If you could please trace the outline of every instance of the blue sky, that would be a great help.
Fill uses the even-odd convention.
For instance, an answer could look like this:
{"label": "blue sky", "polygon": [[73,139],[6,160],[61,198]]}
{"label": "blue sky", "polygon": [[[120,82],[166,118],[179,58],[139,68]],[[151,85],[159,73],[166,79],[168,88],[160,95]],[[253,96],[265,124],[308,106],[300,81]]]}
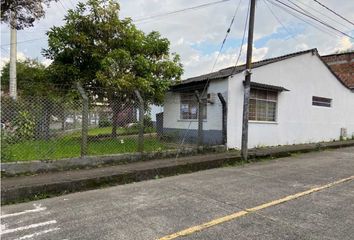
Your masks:
{"label": "blue sky", "polygon": [[[189,11],[144,22],[137,23],[137,27],[146,32],[157,30],[171,41],[171,50],[180,54],[185,70],[185,77],[201,74],[210,71],[236,7],[240,3],[240,7],[235,17],[235,21],[217,64],[217,69],[233,65],[240,48],[244,24],[249,0],[230,0],[222,3],[200,9]],[[337,35],[332,31],[328,34],[309,25],[268,3],[269,6],[278,19],[275,19],[263,0],[259,0],[257,4],[254,49],[254,61],[283,54],[316,47],[322,55],[354,47],[354,40],[347,37]],[[59,26],[63,24],[63,18],[69,8],[73,8],[78,0],[61,0],[62,5],[58,2],[52,4],[46,11],[46,17],[37,22],[35,27],[18,32],[18,56],[20,60],[26,57],[37,58],[47,64],[51,62],[43,58],[40,51],[47,46],[47,39],[45,33],[52,25]],[[123,0],[119,2],[121,6],[120,16],[135,19],[215,1],[215,0]],[[311,0],[293,0],[335,27],[349,34],[354,35],[354,26],[349,24],[322,8]],[[354,4],[352,0],[341,0],[339,5],[337,0],[322,0],[322,2],[349,19],[354,20]],[[1,24],[1,65],[8,61],[9,51],[9,27],[5,24]],[[241,62],[244,61],[245,47],[243,47]]]}

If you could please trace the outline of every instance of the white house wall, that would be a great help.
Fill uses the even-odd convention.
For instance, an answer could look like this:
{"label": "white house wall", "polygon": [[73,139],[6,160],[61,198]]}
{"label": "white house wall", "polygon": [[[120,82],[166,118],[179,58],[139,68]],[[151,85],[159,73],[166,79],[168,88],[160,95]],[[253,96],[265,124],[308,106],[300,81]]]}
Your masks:
{"label": "white house wall", "polygon": [[[280,92],[278,96],[277,119],[276,123],[262,122],[250,122],[248,144],[249,147],[282,145],[315,142],[335,140],[340,138],[340,128],[346,128],[349,136],[354,135],[354,93],[342,85],[332,74],[322,62],[317,55],[309,53],[253,69],[252,80],[254,82],[284,87],[290,91]],[[243,86],[244,74],[238,74],[229,78],[228,93],[228,147],[233,148],[240,148],[241,144],[242,120],[243,96]],[[312,101],[313,96],[332,98],[332,107],[329,108],[325,107],[313,106]]]}
{"label": "white house wall", "polygon": [[[186,120],[180,119],[180,94],[175,92],[168,92],[165,98],[164,107],[164,115],[163,126],[164,130],[176,131],[180,130],[184,130],[188,129],[188,133],[196,138],[198,126],[198,120]],[[221,103],[219,99],[216,94],[214,104],[208,103],[207,110],[207,119],[203,121],[204,139],[209,137],[212,141],[214,137],[217,138],[217,142],[220,143],[222,136],[222,107]],[[217,80],[211,81],[209,86],[206,93],[222,93],[226,99],[227,94],[227,90],[228,86],[227,79]]]}

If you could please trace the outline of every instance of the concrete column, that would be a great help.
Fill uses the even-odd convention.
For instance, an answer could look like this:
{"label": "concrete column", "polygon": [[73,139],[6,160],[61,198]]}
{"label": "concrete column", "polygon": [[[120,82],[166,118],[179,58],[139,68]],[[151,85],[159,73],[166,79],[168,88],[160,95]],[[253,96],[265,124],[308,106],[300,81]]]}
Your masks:
{"label": "concrete column", "polygon": [[15,27],[16,26],[14,14],[12,14],[11,18],[12,16],[10,27],[10,71],[9,76],[10,74],[9,85],[9,89],[10,97],[12,97],[15,101],[17,98],[17,80],[16,73],[17,51],[17,31]]}

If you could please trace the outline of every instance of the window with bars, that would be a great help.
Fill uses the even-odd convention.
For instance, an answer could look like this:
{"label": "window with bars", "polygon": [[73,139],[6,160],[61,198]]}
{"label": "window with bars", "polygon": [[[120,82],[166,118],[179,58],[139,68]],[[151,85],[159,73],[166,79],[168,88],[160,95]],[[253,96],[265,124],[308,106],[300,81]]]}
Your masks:
{"label": "window with bars", "polygon": [[274,91],[265,90],[257,89],[251,89],[250,95],[249,116],[249,120],[258,121],[266,121],[275,122],[276,120],[277,104],[278,92]]}
{"label": "window with bars", "polygon": [[[180,109],[180,119],[198,119],[198,103],[195,93],[181,93]],[[203,119],[206,119],[207,104],[206,101],[203,105],[203,110],[202,108],[203,114]]]}
{"label": "window with bars", "polygon": [[327,107],[331,107],[332,103],[332,99],[321,97],[313,96],[312,99],[312,105],[316,106]]}

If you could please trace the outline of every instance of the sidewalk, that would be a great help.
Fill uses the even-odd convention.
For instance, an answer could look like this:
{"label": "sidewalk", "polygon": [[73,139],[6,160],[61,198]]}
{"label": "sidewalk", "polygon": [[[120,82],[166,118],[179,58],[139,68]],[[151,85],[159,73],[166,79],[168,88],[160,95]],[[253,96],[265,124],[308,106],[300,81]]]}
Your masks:
{"label": "sidewalk", "polygon": [[[74,170],[28,176],[2,178],[1,187],[1,198],[2,204],[6,204],[19,201],[36,199],[79,191],[98,188],[104,186],[123,184],[179,174],[214,168],[235,163],[241,160],[240,154],[235,151],[228,152],[193,156],[189,157],[171,158],[131,163],[129,164],[88,169]],[[317,144],[295,145],[269,148],[255,149],[250,151],[250,158],[277,157],[282,157],[289,156],[294,152],[305,152],[317,150],[323,148],[337,148],[341,147],[354,146],[354,141],[345,141],[343,142],[336,142]]]}

